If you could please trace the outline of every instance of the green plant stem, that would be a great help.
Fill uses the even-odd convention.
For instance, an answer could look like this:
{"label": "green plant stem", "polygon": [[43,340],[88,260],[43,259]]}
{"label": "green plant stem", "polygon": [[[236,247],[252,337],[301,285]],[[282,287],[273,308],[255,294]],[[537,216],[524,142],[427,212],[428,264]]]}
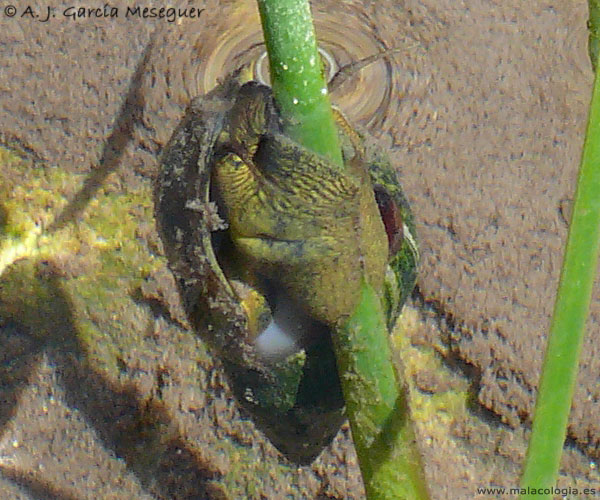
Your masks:
{"label": "green plant stem", "polygon": [[600,0],[589,0],[589,14],[588,29],[589,31],[588,48],[589,55],[592,63],[593,70],[596,71],[596,63],[598,59],[598,55],[600,54]]}
{"label": "green plant stem", "polygon": [[552,498],[551,494],[536,495],[533,489],[554,487],[559,467],[571,402],[577,374],[578,362],[599,254],[600,234],[600,78],[597,72],[591,101],[587,132],[582,156],[568,237],[560,280],[539,387],[534,419],[521,486],[524,490],[520,498],[527,499]]}
{"label": "green plant stem", "polygon": [[334,337],[334,344],[346,405],[366,492],[369,499],[397,499],[416,500],[429,498],[419,451],[416,442],[406,396],[406,387],[399,388],[391,359],[389,336],[379,298],[371,286],[363,282],[360,301],[353,315]]}
{"label": "green plant stem", "polygon": [[[379,297],[370,285],[363,281],[360,303],[349,321],[334,333],[334,346],[349,419],[368,498],[372,500],[395,499],[418,500],[428,498],[421,461],[408,411],[404,387],[400,388],[394,372],[389,344],[389,338]],[[283,121],[285,133],[304,146],[331,159],[344,168],[337,132],[323,75],[308,0],[258,0],[259,9],[270,63],[272,88]]]}
{"label": "green plant stem", "polygon": [[308,0],[257,0],[269,59],[273,94],[280,110],[286,134],[307,148],[329,158],[342,167],[343,163],[337,131],[331,110],[331,106],[326,83],[323,75],[321,58],[319,54]]}

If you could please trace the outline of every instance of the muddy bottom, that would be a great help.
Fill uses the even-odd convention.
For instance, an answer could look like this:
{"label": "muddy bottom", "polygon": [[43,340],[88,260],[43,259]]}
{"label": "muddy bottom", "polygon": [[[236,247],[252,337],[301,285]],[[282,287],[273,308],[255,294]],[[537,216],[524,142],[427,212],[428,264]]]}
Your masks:
{"label": "muddy bottom", "polygon": [[[152,194],[159,154],[193,96],[208,89],[250,44],[258,43],[253,16],[230,2],[199,2],[200,18],[180,17],[176,22],[127,16],[127,2],[114,2],[118,17],[66,17],[67,3],[56,3],[47,22],[47,4],[32,2],[33,17],[19,6],[15,17],[0,16],[0,49],[5,70],[0,73],[0,274],[0,497],[10,499],[84,499],[364,498],[347,426],[312,465],[300,467],[286,462],[236,405],[221,367],[187,325],[154,228]],[[333,98],[356,124],[368,130],[389,148],[416,216],[423,259],[417,290],[401,322],[407,338],[397,342],[398,356],[411,387],[411,401],[433,499],[507,498],[498,491],[478,493],[477,488],[517,486],[566,235],[569,209],[585,127],[592,75],[586,51],[586,2],[574,4],[475,1],[458,8],[455,2],[407,2],[315,4],[322,33],[341,65],[375,50],[397,48],[376,65],[355,74]],[[562,488],[598,487],[597,459],[600,440],[599,338],[600,301],[595,293],[559,483]],[[343,26],[356,26],[356,35],[345,45]],[[231,37],[222,36],[228,24],[235,21]]]}

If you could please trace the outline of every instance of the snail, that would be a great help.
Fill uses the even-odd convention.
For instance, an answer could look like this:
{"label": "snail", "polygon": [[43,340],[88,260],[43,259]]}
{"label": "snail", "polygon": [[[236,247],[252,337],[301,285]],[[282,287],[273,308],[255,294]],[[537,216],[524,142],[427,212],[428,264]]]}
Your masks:
{"label": "snail", "polygon": [[343,401],[331,343],[331,333],[349,317],[358,301],[361,279],[365,279],[379,292],[390,329],[415,283],[419,258],[411,210],[385,154],[370,144],[369,138],[352,128],[340,111],[335,111],[346,169],[342,169],[284,136],[270,88],[256,81],[242,82],[238,71],[206,95],[194,98],[163,152],[155,196],[156,220],[171,270],[176,279],[190,323],[222,361],[236,397],[275,446],[291,460],[307,464],[332,440],[344,419]]}

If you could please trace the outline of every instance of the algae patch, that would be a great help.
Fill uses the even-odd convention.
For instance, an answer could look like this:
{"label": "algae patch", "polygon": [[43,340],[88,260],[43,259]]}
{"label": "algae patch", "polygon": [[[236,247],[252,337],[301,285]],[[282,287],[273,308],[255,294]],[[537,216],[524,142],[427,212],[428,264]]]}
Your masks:
{"label": "algae patch", "polygon": [[[456,377],[444,366],[438,353],[431,347],[415,346],[411,344],[410,335],[418,330],[421,319],[417,310],[412,307],[406,306],[392,334],[392,344],[397,355],[396,368],[401,371],[403,380],[407,381],[409,388],[411,414],[420,432],[425,438],[426,444],[447,442],[447,446],[454,446],[451,442],[453,438],[449,431],[453,425],[468,418],[467,403],[469,397],[468,384],[464,381],[456,381]],[[441,381],[433,390],[424,390],[424,384],[416,382],[422,374],[427,374]]]}
{"label": "algae patch", "polygon": [[[0,327],[16,323],[29,335],[35,348],[56,360],[59,381],[69,371],[84,393],[79,400],[97,402],[88,418],[100,436],[114,432],[115,440],[104,441],[150,491],[168,490],[168,485],[151,485],[161,468],[184,470],[192,475],[207,473],[211,479],[204,487],[196,482],[184,485],[197,495],[205,487],[238,498],[259,498],[261,492],[284,483],[297,499],[311,494],[299,490],[297,469],[281,463],[272,449],[266,457],[258,434],[249,423],[239,417],[228,390],[199,339],[170,318],[161,305],[140,301],[140,289],[166,272],[166,264],[153,239],[152,188],[150,180],[142,179],[133,186],[122,187],[116,173],[107,177],[80,212],[65,224],[52,225],[69,209],[90,176],[70,173],[59,168],[37,164],[0,147]],[[34,352],[27,361],[34,364],[39,360]],[[103,420],[110,422],[110,429],[102,427]],[[203,463],[199,474],[196,463]]]}
{"label": "algae patch", "polygon": [[[67,322],[73,326],[73,332],[89,357],[116,375],[116,354],[136,344],[141,329],[136,323],[140,316],[139,307],[130,296],[145,277],[160,265],[160,260],[149,252],[146,243],[138,234],[138,228],[152,219],[151,187],[148,181],[131,190],[118,189],[110,183],[110,177],[75,220],[54,231],[51,225],[70,204],[85,181],[85,175],[69,173],[57,167],[43,166],[19,157],[0,147],[0,162],[3,166],[0,176],[0,198],[4,215],[0,235],[0,317],[16,321],[26,327],[36,337],[48,336],[50,328],[66,329]],[[66,298],[66,304],[55,299],[60,293]]]}

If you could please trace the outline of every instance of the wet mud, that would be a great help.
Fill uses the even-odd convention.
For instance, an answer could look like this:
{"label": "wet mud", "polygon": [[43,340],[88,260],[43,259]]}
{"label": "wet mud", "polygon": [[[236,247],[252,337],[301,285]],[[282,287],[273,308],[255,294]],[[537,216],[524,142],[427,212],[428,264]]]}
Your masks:
{"label": "wet mud", "polygon": [[[236,405],[220,367],[189,329],[162,254],[151,215],[151,193],[160,154],[192,97],[211,88],[231,68],[262,53],[256,15],[229,2],[199,2],[200,19],[124,19],[127,2],[114,2],[122,17],[72,19],[62,15],[69,3],[53,3],[57,16],[44,23],[28,17],[0,15],[0,141],[2,145],[0,225],[22,234],[42,228],[41,249],[2,271],[0,287],[0,497],[13,499],[69,498],[364,498],[347,426],[313,465],[299,468],[285,462]],[[404,320],[411,341],[399,347],[411,387],[433,498],[474,498],[474,486],[515,486],[524,451],[567,230],[565,211],[573,192],[593,77],[586,51],[586,2],[500,3],[482,0],[458,6],[455,2],[325,2],[314,5],[318,31],[340,66],[379,51],[397,49],[351,76],[332,95],[351,121],[372,132],[403,167],[398,174],[415,212],[423,261],[417,290]],[[600,442],[599,362],[600,295],[596,286],[559,485],[598,485],[597,461]],[[125,221],[133,227],[120,233],[111,230]],[[47,4],[31,3],[42,15]],[[96,296],[87,287],[96,280]]]}

